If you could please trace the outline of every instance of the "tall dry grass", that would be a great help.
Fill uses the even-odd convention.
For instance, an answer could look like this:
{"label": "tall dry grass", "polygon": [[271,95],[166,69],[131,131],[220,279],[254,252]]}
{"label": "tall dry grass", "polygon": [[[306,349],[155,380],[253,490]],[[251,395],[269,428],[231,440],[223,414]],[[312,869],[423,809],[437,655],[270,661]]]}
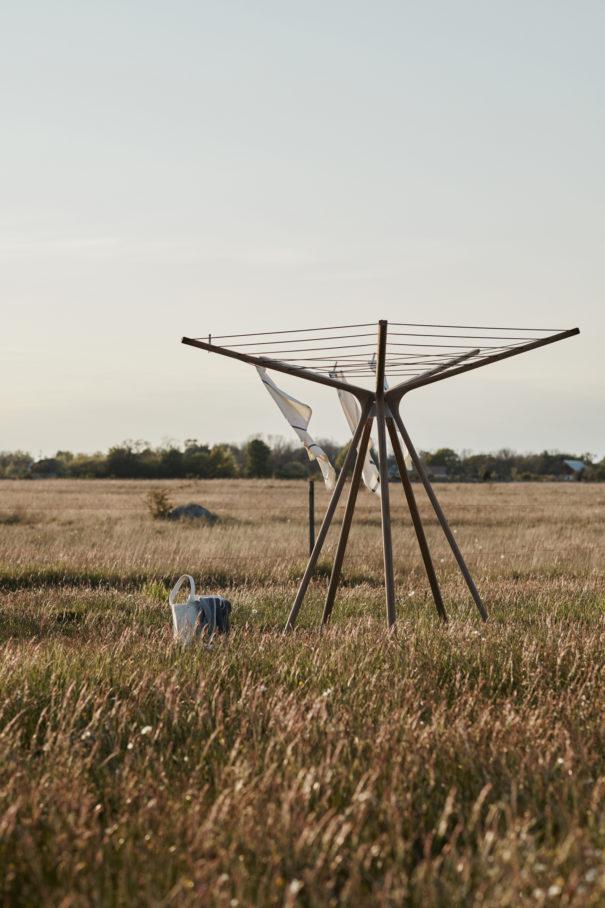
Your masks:
{"label": "tall dry grass", "polygon": [[[280,632],[304,562],[306,542],[304,483],[168,483],[176,501],[196,499],[224,517],[213,530],[153,523],[145,512],[146,483],[2,483],[0,512],[20,516],[0,526],[1,647],[0,686],[0,894],[5,905],[502,905],[605,905],[605,615],[603,489],[598,486],[441,486],[438,491],[490,609],[490,623],[480,624],[433,520],[427,528],[452,619],[446,627],[437,622],[401,501],[395,508],[399,623],[396,637],[385,635],[378,503],[364,494],[331,627],[320,635],[315,628],[326,589],[325,575],[314,582],[299,632],[284,638]],[[165,598],[167,581],[186,568],[208,579],[209,589],[227,591],[235,606],[233,634],[208,648],[181,651],[171,643]]]}

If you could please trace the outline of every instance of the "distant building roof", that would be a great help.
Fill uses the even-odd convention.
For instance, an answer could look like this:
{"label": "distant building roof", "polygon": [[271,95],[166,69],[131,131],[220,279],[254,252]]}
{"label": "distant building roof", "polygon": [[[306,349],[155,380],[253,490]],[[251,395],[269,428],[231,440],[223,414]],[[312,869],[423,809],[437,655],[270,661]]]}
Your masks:
{"label": "distant building roof", "polygon": [[564,464],[568,467],[573,471],[578,473],[583,471],[586,467],[586,464],[580,460],[570,459],[564,460]]}

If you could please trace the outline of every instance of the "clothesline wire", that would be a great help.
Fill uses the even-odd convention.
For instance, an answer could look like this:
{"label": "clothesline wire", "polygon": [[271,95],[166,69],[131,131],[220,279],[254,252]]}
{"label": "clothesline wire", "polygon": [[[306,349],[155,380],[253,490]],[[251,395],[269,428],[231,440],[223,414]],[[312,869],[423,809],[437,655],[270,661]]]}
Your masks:
{"label": "clothesline wire", "polygon": [[[308,357],[280,357],[278,361],[285,362],[322,361],[329,362],[348,360],[366,362],[372,359],[372,355],[367,350],[363,352],[356,352],[342,353],[337,351],[331,354],[329,352],[323,355]],[[452,353],[440,352],[417,351],[411,350],[397,350],[390,352],[391,357],[416,359],[420,360],[435,359],[452,359]],[[267,356],[264,354],[258,354],[265,360],[276,360],[278,355]],[[387,349],[387,362],[389,360],[389,351]],[[507,348],[490,348],[483,349],[509,349]],[[479,353],[471,355],[475,356],[482,355]],[[304,352],[313,352],[310,350]]]}
{"label": "clothesline wire", "polygon": [[[356,348],[369,348],[370,353],[374,351],[374,346],[370,344],[355,344],[351,345],[336,345],[325,347],[311,347],[293,348],[276,351],[272,358],[276,358],[283,353],[311,352],[331,350],[344,350]],[[468,350],[476,349],[476,345],[472,344],[424,344],[412,343],[414,344],[396,342],[389,345],[391,347],[407,347],[436,348],[444,348],[458,350]],[[490,345],[481,347],[484,350],[492,350],[511,349],[517,345]],[[250,355],[267,357],[268,351],[255,351],[249,354]]]}
{"label": "clothesline wire", "polygon": [[[312,338],[293,338],[292,341],[297,343],[306,342],[312,343],[333,340],[343,340],[362,338],[373,338],[375,344],[375,332],[367,333],[323,336]],[[231,349],[261,345],[265,346],[289,343],[289,340],[280,339],[280,340],[249,342],[228,345]]]}
{"label": "clothesline wire", "polygon": [[[302,366],[304,368],[313,368],[319,370],[326,370],[347,373],[351,371],[364,371],[369,368],[373,373],[375,370],[374,366],[369,363],[365,363],[362,361],[327,363],[322,361],[310,367]],[[420,367],[424,369],[434,366],[446,367],[448,360],[427,360],[415,361],[394,359],[386,361],[385,366],[387,369]],[[468,361],[481,357],[469,357]],[[293,364],[290,360],[288,364]]]}
{"label": "clothesline wire", "polygon": [[[397,327],[442,328],[453,330],[476,330],[499,331],[536,332],[542,334],[550,332],[556,332],[564,330],[559,328],[547,328],[471,325],[423,323],[411,323],[389,322],[389,325]],[[214,335],[214,340],[224,340],[245,337],[256,337],[289,334],[311,333],[369,327],[376,328],[376,323],[365,323],[318,327],[311,327],[295,329],[240,333],[227,335]]]}
{"label": "clothesline wire", "polygon": [[[374,358],[366,350],[365,352],[343,353],[337,352],[332,355],[329,353],[319,356],[309,357],[291,357],[283,358],[282,361],[289,361],[293,362],[309,360],[331,362],[345,360],[357,360],[361,362],[366,362]],[[399,350],[387,351],[387,362],[391,358],[395,357],[399,359],[403,358],[423,360],[431,359],[452,359],[452,354],[448,352],[432,352],[421,350],[417,351],[411,350]],[[491,348],[482,349],[507,349],[509,348]],[[478,356],[482,353],[470,354],[473,356]],[[275,357],[265,357],[265,359],[272,359]],[[479,350],[482,348],[470,348]]]}
{"label": "clothesline wire", "polygon": [[[370,328],[376,329],[376,323],[365,323],[225,335],[207,335],[209,345],[217,346],[217,352],[241,349],[241,353],[252,357],[271,369],[271,362],[297,368],[311,374],[328,375],[335,370],[350,378],[371,378],[375,376],[376,339],[375,332],[360,332],[355,329]],[[522,351],[526,347],[544,340],[548,335],[560,329],[428,324],[389,322],[392,328],[400,327],[426,329],[418,331],[390,331],[386,343],[385,371],[389,376],[418,377],[427,371],[441,367],[444,378],[450,369],[446,361],[461,357],[469,363],[480,364],[492,357]],[[487,340],[502,340],[499,345],[481,343]],[[241,339],[241,342],[223,345],[219,342]],[[480,335],[469,333],[481,330],[489,333]],[[433,329],[447,329],[447,333]],[[523,337],[512,333],[523,332]]]}
{"label": "clothesline wire", "polygon": [[366,327],[375,327],[375,323],[365,323],[361,324],[342,325],[322,327],[271,331],[246,333],[227,335],[216,335],[213,339],[220,340],[244,337],[249,337],[264,336],[282,334],[288,334],[323,331],[343,330],[346,329]]}
{"label": "clothesline wire", "polygon": [[[388,378],[400,376],[411,376],[409,377],[420,376],[418,370],[414,371],[395,371],[391,370],[386,372]],[[346,372],[346,378],[362,377],[366,377],[368,378],[375,377],[375,372],[371,371],[364,372]],[[330,375],[327,369],[318,369],[314,370],[319,374]],[[447,374],[447,370],[444,370],[443,375]]]}
{"label": "clothesline wire", "polygon": [[462,330],[466,329],[471,330],[502,330],[506,331],[551,332],[555,333],[565,330],[560,328],[531,328],[517,327],[495,326],[457,325],[430,324],[420,323],[405,323],[389,322],[389,325],[393,325],[399,327],[420,327],[441,328]]}
{"label": "clothesline wire", "polygon": [[[309,366],[301,364],[300,368],[324,372],[328,373],[333,371],[344,374],[348,374],[369,371],[375,374],[375,369],[368,364],[358,363],[352,363],[345,366],[339,364],[336,368],[331,364],[322,363]],[[389,373],[394,369],[406,369],[423,370],[440,367],[446,369],[447,363],[441,362],[436,362],[410,363],[406,361],[394,361],[386,364],[386,369]]]}
{"label": "clothesline wire", "polygon": [[[421,367],[425,368],[433,366],[445,366],[448,361],[423,360],[419,361],[403,360],[387,360],[386,365],[386,369],[399,368]],[[344,372],[364,370],[369,367],[373,372],[375,368],[368,363],[357,361],[333,364],[319,363],[313,368],[328,368],[333,371]],[[474,357],[469,357],[467,361],[470,361]]]}
{"label": "clothesline wire", "polygon": [[[527,337],[521,337],[497,335],[476,335],[460,334],[456,335],[448,334],[408,332],[388,332],[388,337],[396,336],[415,337],[455,338],[468,339],[478,339],[482,340],[489,339],[496,339],[529,342],[541,338]],[[495,329],[498,330],[509,330],[507,329]]]}
{"label": "clothesline wire", "polygon": [[[396,363],[386,369],[387,376],[391,376],[397,374],[403,374],[418,375],[425,371],[426,367],[423,365],[422,369],[414,368],[407,368],[407,364],[398,364]],[[375,370],[370,368],[365,369],[362,367],[353,367],[346,370],[337,370],[337,374],[341,374],[347,377],[358,375],[376,376]],[[321,374],[330,375],[334,370],[330,367],[320,366],[322,367],[314,367],[313,371]],[[428,365],[428,369],[435,368],[442,368],[445,375],[448,369],[442,364]]]}
{"label": "clothesline wire", "polygon": [[[338,366],[335,370],[333,366],[322,365],[311,367],[315,370],[327,373],[332,372],[341,373],[347,375],[355,373],[367,372],[369,374],[375,374],[375,369],[368,365],[358,364],[352,364],[345,368]],[[446,365],[443,363],[425,363],[419,364],[403,362],[386,363],[386,370],[390,373],[395,369],[418,372],[419,367],[423,370],[429,368],[443,368],[445,371]]]}
{"label": "clothesline wire", "polygon": [[[266,361],[271,361],[294,364],[294,363],[313,362],[319,363],[324,362],[329,363],[340,362],[347,359],[347,364],[357,364],[369,361],[371,358],[367,352],[364,354],[341,354],[327,355],[315,357],[295,357],[265,358]],[[417,353],[401,351],[394,351],[390,358],[387,356],[386,361],[387,365],[395,358],[399,359],[405,357],[420,361],[424,363],[428,361],[438,360],[442,360],[446,361],[452,358],[451,354],[431,353],[425,353],[421,352]],[[488,354],[479,353],[469,355],[469,359],[481,357]],[[490,351],[509,348],[491,348],[484,348]]]}
{"label": "clothesline wire", "polygon": [[[492,340],[496,339],[510,341],[522,341],[527,342],[540,339],[536,337],[521,337],[497,335],[472,335],[406,332],[391,332],[388,337],[415,337],[468,340]],[[337,335],[314,338],[301,338],[291,342],[306,343],[318,343],[327,341],[356,339],[369,337],[374,338],[373,334],[362,333],[364,334]],[[252,347],[281,345],[289,343],[290,339],[282,340],[250,342],[229,345],[229,349],[234,349]]]}

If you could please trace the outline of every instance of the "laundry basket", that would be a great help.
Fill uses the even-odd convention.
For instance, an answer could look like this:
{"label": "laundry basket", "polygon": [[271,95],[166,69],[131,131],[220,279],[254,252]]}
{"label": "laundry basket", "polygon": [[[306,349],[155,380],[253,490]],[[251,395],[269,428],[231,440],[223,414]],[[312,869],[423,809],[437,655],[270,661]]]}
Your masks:
{"label": "laundry basket", "polygon": [[[196,594],[195,581],[191,575],[186,574],[181,576],[169,594],[169,603],[171,608],[174,633],[174,639],[182,643],[188,643],[192,641],[196,632],[196,627],[199,610],[199,604]],[[189,581],[189,594],[186,601],[180,603],[176,601],[179,593],[185,581]]]}
{"label": "laundry basket", "polygon": [[[174,634],[174,639],[179,642],[185,644],[189,643],[197,636],[205,635],[211,637],[216,633],[228,633],[230,628],[231,603],[222,596],[197,596],[195,582],[191,575],[186,574],[181,576],[169,594],[169,603],[171,608]],[[189,593],[186,601],[180,603],[176,601],[181,588],[187,580],[189,584]]]}

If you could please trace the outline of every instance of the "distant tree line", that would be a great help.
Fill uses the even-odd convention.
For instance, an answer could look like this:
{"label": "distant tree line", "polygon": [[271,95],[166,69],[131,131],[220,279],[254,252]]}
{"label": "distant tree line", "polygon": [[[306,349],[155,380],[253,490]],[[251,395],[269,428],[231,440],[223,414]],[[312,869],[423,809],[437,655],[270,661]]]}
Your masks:
{"label": "distant tree line", "polygon": [[474,453],[465,451],[460,454],[449,448],[442,448],[432,452],[422,452],[421,456],[427,467],[444,467],[448,479],[455,481],[551,481],[570,477],[570,471],[565,465],[566,460],[581,461],[587,465],[582,478],[588,481],[605,481],[605,457],[598,462],[591,453],[578,454],[549,451],[538,453],[520,454],[505,448],[493,453]]}
{"label": "distant tree line", "polygon": [[[57,452],[53,457],[36,459],[25,451],[0,452],[0,478],[134,478],[139,479],[273,477],[283,479],[305,478],[315,474],[317,467],[311,462],[302,446],[279,440],[270,445],[261,438],[253,438],[241,445],[227,444],[206,445],[194,439],[187,439],[182,446],[172,442],[155,448],[143,441],[126,441],[109,449],[107,453],[81,454],[63,450]],[[322,439],[320,443],[332,460],[337,458],[341,446]]]}
{"label": "distant tree line", "polygon": [[[207,445],[188,438],[182,446],[172,443],[154,447],[142,441],[128,441],[110,448],[107,453],[77,454],[67,451],[58,451],[54,457],[37,459],[24,451],[0,452],[0,478],[114,478],[118,479],[231,478],[241,477],[291,479],[302,479],[319,475],[317,465],[309,460],[305,450],[299,445],[281,440],[274,440],[269,444],[261,438],[253,438],[241,445],[227,444]],[[581,460],[588,465],[582,478],[588,481],[605,481],[605,458],[597,462],[592,454],[573,454],[549,451],[522,455],[507,449],[492,453],[456,452],[448,447],[431,452],[421,452],[424,463],[436,473],[437,478],[454,481],[544,481],[562,479],[570,476],[564,460]],[[338,469],[342,466],[348,446],[340,446],[328,440],[319,440],[321,445]]]}

